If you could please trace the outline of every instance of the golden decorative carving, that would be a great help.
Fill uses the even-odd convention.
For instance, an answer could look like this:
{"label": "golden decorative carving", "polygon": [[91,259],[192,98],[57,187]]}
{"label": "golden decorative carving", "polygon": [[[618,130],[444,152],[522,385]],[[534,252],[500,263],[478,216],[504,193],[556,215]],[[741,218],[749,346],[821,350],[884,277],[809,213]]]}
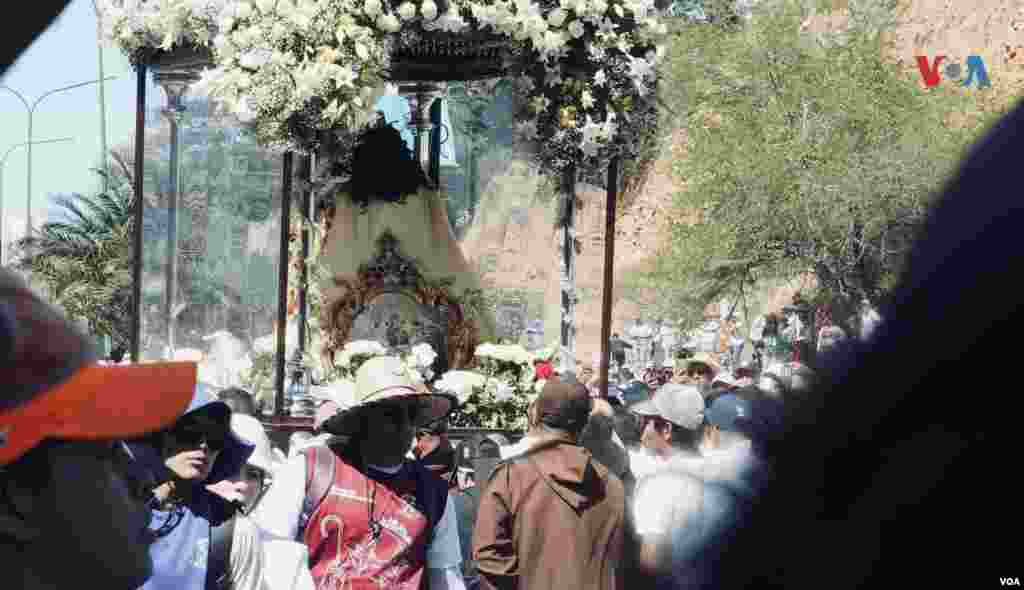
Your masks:
{"label": "golden decorative carving", "polygon": [[402,255],[397,241],[392,234],[385,231],[378,240],[378,254],[370,261],[360,266],[356,279],[335,278],[332,283],[343,292],[325,307],[323,320],[327,326],[327,335],[322,352],[325,365],[333,367],[334,355],[342,349],[348,340],[355,319],[377,296],[387,293],[399,293],[409,296],[420,305],[445,311],[447,318],[447,360],[450,369],[465,368],[473,362],[475,350],[479,343],[477,317],[482,310],[483,298],[480,290],[468,290],[461,298],[452,293],[453,279],[431,281],[422,276],[413,260]]}

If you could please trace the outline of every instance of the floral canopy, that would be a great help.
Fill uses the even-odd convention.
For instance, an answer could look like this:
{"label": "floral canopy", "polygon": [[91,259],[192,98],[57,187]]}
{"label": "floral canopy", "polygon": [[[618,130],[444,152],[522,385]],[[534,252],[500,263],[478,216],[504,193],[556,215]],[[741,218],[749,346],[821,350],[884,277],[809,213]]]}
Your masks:
{"label": "floral canopy", "polygon": [[104,0],[106,35],[138,64],[158,51],[200,47],[211,50],[214,66],[206,71],[200,84],[253,127],[259,140],[266,145],[307,152],[318,148],[320,132],[331,129],[343,139],[355,131],[388,82],[396,81],[396,56],[417,55],[411,49],[427,40],[445,40],[456,59],[470,55],[468,40],[499,64],[500,75],[514,79],[522,104],[515,126],[523,139],[536,145],[537,159],[548,171],[562,170],[571,165],[600,166],[613,155],[634,153],[639,133],[654,124],[654,92],[657,82],[656,67],[664,54],[660,43],[667,31],[661,6],[650,0],[250,0]]}

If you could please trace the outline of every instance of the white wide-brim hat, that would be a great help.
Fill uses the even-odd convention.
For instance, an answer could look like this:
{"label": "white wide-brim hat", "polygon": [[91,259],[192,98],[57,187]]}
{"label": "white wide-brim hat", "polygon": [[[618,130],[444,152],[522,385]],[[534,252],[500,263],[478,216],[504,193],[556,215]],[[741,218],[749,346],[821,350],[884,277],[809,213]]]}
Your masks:
{"label": "white wide-brim hat", "polygon": [[255,418],[248,415],[233,413],[231,417],[231,428],[233,433],[241,439],[254,445],[254,450],[246,463],[261,470],[271,476],[281,463],[273,452],[271,443],[262,424]]}
{"label": "white wide-brim hat", "polygon": [[381,404],[392,404],[415,405],[416,409],[413,426],[418,428],[446,417],[457,407],[458,403],[455,397],[448,394],[432,393],[412,377],[409,370],[400,358],[391,356],[378,356],[368,360],[361,365],[356,375],[352,404],[343,408],[323,424],[323,430],[333,435],[348,435],[358,432],[360,425],[359,417],[370,407]]}

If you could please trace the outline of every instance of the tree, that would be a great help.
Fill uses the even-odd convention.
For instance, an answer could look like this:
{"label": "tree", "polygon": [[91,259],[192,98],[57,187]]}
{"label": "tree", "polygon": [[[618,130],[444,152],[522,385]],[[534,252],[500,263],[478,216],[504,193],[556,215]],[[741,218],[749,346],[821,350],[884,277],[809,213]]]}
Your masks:
{"label": "tree", "polygon": [[[631,280],[632,288],[657,291],[656,308],[696,323],[708,303],[724,297],[742,298],[766,279],[791,278],[811,272],[818,283],[817,303],[831,302],[841,312],[835,319],[843,326],[864,301],[878,306],[892,284],[935,190],[944,182],[968,143],[994,115],[982,116],[969,96],[941,89],[925,91],[885,60],[879,20],[891,15],[892,1],[850,1],[850,27],[843,35],[816,40],[799,32],[807,15],[797,2],[781,1],[756,15],[747,26],[735,29],[696,23],[685,26],[671,46],[666,84],[681,85],[687,98],[687,152],[673,165],[683,187],[674,198],[669,239],[650,266]],[[967,117],[966,125],[950,125],[954,116]]]}
{"label": "tree", "polygon": [[16,267],[31,274],[45,285],[51,297],[72,319],[86,321],[92,334],[111,337],[114,351],[125,352],[129,343],[132,289],[131,263],[132,189],[129,179],[122,175],[96,170],[106,181],[107,191],[88,196],[75,194],[56,197],[55,204],[63,211],[66,221],[48,221],[35,233],[18,241],[17,246],[22,254],[16,263]]}

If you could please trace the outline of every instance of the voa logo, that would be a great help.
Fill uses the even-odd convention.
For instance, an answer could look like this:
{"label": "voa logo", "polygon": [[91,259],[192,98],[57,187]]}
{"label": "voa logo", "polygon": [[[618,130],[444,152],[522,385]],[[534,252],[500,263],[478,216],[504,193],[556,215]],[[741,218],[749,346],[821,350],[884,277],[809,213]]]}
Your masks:
{"label": "voa logo", "polygon": [[1014,578],[1000,578],[1000,582],[1002,586],[1014,586],[1021,587],[1020,577]]}
{"label": "voa logo", "polygon": [[[961,64],[956,62],[947,63],[942,70],[948,80],[959,81],[959,86],[968,87],[975,82],[978,88],[988,88],[992,85],[989,79],[985,63],[979,55],[969,55],[966,61],[967,71],[966,77],[961,80],[963,73]],[[928,56],[916,56],[918,67],[926,87],[931,88],[939,84],[941,80],[939,67],[946,59],[946,55],[938,55],[929,63]]]}

